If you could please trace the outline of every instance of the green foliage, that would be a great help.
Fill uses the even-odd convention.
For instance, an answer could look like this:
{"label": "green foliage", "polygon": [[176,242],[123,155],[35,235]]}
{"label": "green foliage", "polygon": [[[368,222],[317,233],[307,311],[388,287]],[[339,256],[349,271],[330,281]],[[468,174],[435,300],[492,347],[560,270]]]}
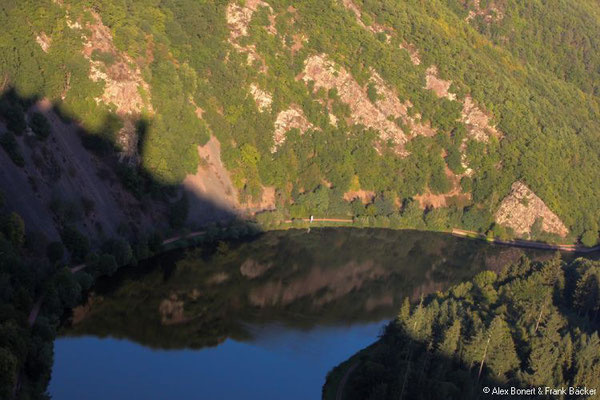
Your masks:
{"label": "green foliage", "polygon": [[492,216],[488,210],[480,208],[475,206],[467,208],[464,213],[462,219],[463,225],[466,229],[481,232],[486,232],[490,226],[492,222]]}
{"label": "green foliage", "polygon": [[370,82],[367,86],[367,94],[368,98],[372,103],[376,103],[379,99],[379,95],[377,91],[377,89],[374,83]]}
{"label": "green foliage", "polygon": [[0,145],[4,149],[11,159],[17,166],[22,167],[26,164],[21,151],[20,147],[15,137],[11,131],[9,131],[4,133],[0,134]]}
{"label": "green foliage", "polygon": [[[577,238],[590,229],[588,222],[599,223],[600,146],[596,137],[600,108],[598,33],[600,14],[597,3],[585,0],[573,5],[562,0],[550,0],[547,6],[522,0],[499,3],[503,19],[489,21],[482,16],[466,20],[472,2],[444,1],[358,1],[361,22],[339,2],[295,1],[295,12],[288,11],[289,1],[270,1],[278,32],[268,34],[270,8],[260,6],[249,23],[247,36],[238,39],[240,46],[256,50],[254,63],[248,63],[248,55],[230,44],[225,1],[180,1],[110,0],[56,3],[25,0],[4,9],[6,23],[0,27],[0,68],[9,90],[0,103],[0,116],[10,131],[2,135],[2,145],[17,165],[25,162],[13,134],[25,132],[28,104],[18,98],[46,98],[57,104],[63,115],[78,120],[90,134],[83,137],[85,145],[106,156],[118,148],[115,138],[122,124],[113,107],[96,102],[105,89],[101,78],[97,83],[89,78],[90,62],[82,53],[81,31],[66,26],[66,8],[71,19],[89,18],[85,10],[92,8],[111,31],[116,48],[128,56],[150,87],[140,93],[153,110],[144,110],[139,118],[147,123],[140,133],[141,164],[139,169],[119,168],[119,175],[138,198],[153,190],[147,179],[164,184],[178,184],[199,165],[197,146],[206,143],[211,132],[221,144],[221,156],[243,201],[260,199],[263,186],[273,186],[286,195],[278,206],[283,214],[291,211],[292,191],[313,193],[319,185],[332,184],[326,213],[348,213],[348,206],[339,200],[356,175],[360,180],[360,188],[378,193],[393,192],[403,201],[429,189],[437,195],[454,189],[444,168],[461,175],[463,146],[466,139],[466,161],[474,177],[461,179],[461,187],[481,207],[492,213],[512,182],[521,178],[557,213]],[[374,71],[397,93],[399,101],[410,101],[409,113],[438,130],[435,137],[412,137],[406,147],[410,155],[400,158],[387,143],[380,143],[377,132],[348,124],[349,108],[336,89],[313,91],[315,84],[296,79],[302,71],[307,56],[323,53],[351,73],[373,103],[382,97],[370,79]],[[504,135],[485,143],[468,138],[461,114],[461,101],[468,94]],[[296,128],[286,133],[286,142],[272,154],[274,124],[277,114],[293,105],[299,106],[315,129],[301,134]],[[453,82],[451,89],[459,101],[440,98],[424,87],[426,67],[436,64],[440,76]],[[271,110],[260,112],[247,89],[255,83],[273,95]],[[112,52],[94,50],[91,59],[109,67],[117,60]],[[416,67],[400,43],[413,45],[420,50],[422,64]],[[34,113],[29,124],[41,138],[47,130]],[[46,53],[35,40],[42,31],[52,39]],[[290,50],[295,34],[308,37],[301,50]],[[387,215],[377,205],[353,214]],[[467,223],[485,231],[489,226],[468,216]],[[336,117],[338,127],[329,124],[329,113]],[[449,226],[451,219],[430,224]]]}
{"label": "green foliage", "polygon": [[90,251],[90,244],[88,238],[78,231],[75,227],[71,226],[65,226],[61,233],[61,237],[64,244],[71,254],[72,257],[75,262],[82,262]]}
{"label": "green foliage", "polygon": [[[527,258],[514,265],[508,265],[498,278],[494,272],[486,271],[479,274],[471,281],[460,284],[443,293],[433,294],[413,305],[405,301],[397,318],[386,329],[379,341],[354,358],[355,365],[352,379],[346,383],[345,396],[350,399],[363,399],[367,393],[379,392],[383,384],[387,389],[380,394],[382,399],[398,398],[400,393],[405,397],[439,398],[440,394],[449,399],[479,399],[483,387],[501,386],[530,387],[537,385],[555,387],[599,383],[600,341],[597,333],[600,304],[600,266],[598,262],[579,259],[567,264],[556,258],[540,263],[531,263]],[[332,383],[328,380],[324,390]]]}
{"label": "green foliage", "polygon": [[583,234],[581,238],[581,242],[584,246],[588,247],[592,247],[598,244],[598,231],[588,230],[583,233]]}
{"label": "green foliage", "polygon": [[187,195],[184,193],[180,199],[176,201],[170,206],[169,211],[169,220],[171,227],[175,228],[179,228],[183,227],[187,218],[189,210],[189,201]]}
{"label": "green foliage", "polygon": [[104,52],[97,49],[94,49],[91,55],[92,60],[101,62],[108,67],[115,63],[116,60],[114,54],[110,52]]}
{"label": "green foliage", "polygon": [[15,135],[21,135],[25,132],[27,125],[23,109],[20,103],[17,99],[15,93],[10,93],[4,96],[0,102],[0,116],[5,120],[7,129]]}
{"label": "green foliage", "polygon": [[116,261],[114,256],[109,254],[102,254],[98,259],[95,270],[99,275],[103,275],[112,276],[117,270],[119,266]]}
{"label": "green foliage", "polygon": [[38,112],[34,112],[31,116],[30,121],[30,126],[32,130],[37,137],[37,138],[41,140],[45,140],[51,133],[51,127],[46,117],[42,114]]}
{"label": "green foliage", "polygon": [[13,212],[8,215],[2,218],[1,223],[1,231],[5,236],[13,245],[15,248],[19,248],[23,245],[25,237],[25,225],[23,220],[18,213]]}
{"label": "green foliage", "polygon": [[108,254],[113,256],[118,266],[122,266],[130,264],[133,260],[133,252],[130,245],[125,241],[121,239],[109,239],[103,243],[101,249],[103,253]]}

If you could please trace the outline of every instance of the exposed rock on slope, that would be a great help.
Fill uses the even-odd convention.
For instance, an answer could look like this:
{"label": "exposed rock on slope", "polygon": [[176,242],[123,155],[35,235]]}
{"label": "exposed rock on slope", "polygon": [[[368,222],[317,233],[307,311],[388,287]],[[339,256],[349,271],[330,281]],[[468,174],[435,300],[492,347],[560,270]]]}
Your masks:
{"label": "exposed rock on slope", "polygon": [[262,112],[270,110],[273,99],[271,94],[259,88],[257,84],[254,83],[250,85],[250,91],[257,105],[258,109]]}
{"label": "exposed rock on slope", "polygon": [[314,89],[317,90],[322,87],[327,90],[335,88],[343,102],[349,105],[351,112],[350,120],[354,124],[360,124],[378,131],[380,139],[385,142],[390,141],[397,145],[399,152],[404,152],[404,146],[408,139],[400,127],[395,122],[388,120],[388,115],[394,116],[396,111],[405,107],[389,99],[386,104],[392,104],[392,109],[381,109],[369,100],[365,89],[361,87],[345,69],[338,66],[323,55],[315,55],[305,60],[305,67],[302,79],[307,83],[311,80],[315,82]]}
{"label": "exposed rock on slope", "polygon": [[[238,5],[235,1],[228,4],[226,11],[226,17],[228,26],[230,31],[229,42],[237,51],[247,54],[247,59],[248,65],[252,65],[256,61],[261,62],[261,72],[266,73],[267,69],[265,61],[258,53],[255,45],[249,45],[243,46],[238,43],[240,39],[248,35],[248,28],[252,18],[253,14],[257,11],[259,7],[266,7],[272,12],[271,6],[267,3],[261,0],[246,0],[243,6]],[[273,33],[272,28],[269,33]]]}
{"label": "exposed rock on slope", "polygon": [[[82,31],[83,47],[83,55],[90,61],[90,78],[95,82],[102,81],[104,85],[104,93],[95,101],[114,106],[116,111],[123,121],[123,128],[118,132],[117,141],[122,150],[122,156],[127,156],[132,163],[138,162],[138,139],[134,121],[143,113],[153,113],[150,97],[150,87],[144,79],[140,68],[129,55],[118,50],[114,44],[112,34],[109,28],[104,25],[100,16],[95,11],[90,11],[93,21],[86,24],[86,30],[84,31],[79,21],[72,22],[67,13],[67,24],[72,29]],[[67,95],[66,90],[62,99]]]}
{"label": "exposed rock on slope", "polygon": [[455,100],[457,96],[453,93],[449,93],[449,89],[452,83],[451,81],[447,81],[439,78],[438,73],[437,66],[433,65],[426,70],[426,89],[433,90],[437,97],[444,97],[450,100]]}
{"label": "exposed rock on slope", "polygon": [[462,122],[466,125],[467,131],[472,138],[476,140],[486,142],[492,137],[500,138],[503,136],[501,132],[496,129],[497,128],[490,123],[490,117],[477,106],[468,94],[463,101]]}
{"label": "exposed rock on slope", "polygon": [[41,32],[36,38],[36,41],[40,46],[43,51],[47,53],[49,50],[51,43],[51,38],[47,36],[45,32]]}
{"label": "exposed rock on slope", "polygon": [[488,1],[487,7],[482,7],[480,0],[463,0],[463,4],[468,4],[470,9],[467,18],[466,16],[466,21],[469,21],[479,16],[483,17],[484,21],[489,24],[489,23],[501,21],[504,17],[503,11],[498,7],[494,1]]}
{"label": "exposed rock on slope", "polygon": [[512,189],[508,196],[503,200],[495,216],[496,222],[499,224],[513,229],[516,234],[525,237],[529,236],[532,227],[538,218],[543,218],[541,229],[546,232],[555,234],[564,237],[568,234],[568,230],[562,222],[546,205],[540,198],[521,182],[517,181],[512,185]]}
{"label": "exposed rock on slope", "polygon": [[189,194],[190,206],[188,220],[192,225],[199,225],[211,221],[220,220],[234,216],[265,210],[275,209],[275,190],[270,187],[264,187],[261,202],[240,204],[238,193],[232,182],[230,173],[225,167],[221,159],[221,145],[216,137],[212,136],[205,146],[198,146],[198,151],[201,161],[196,174],[187,176],[183,182],[183,186]]}
{"label": "exposed rock on slope", "polygon": [[300,130],[301,134],[310,129],[314,129],[314,127],[306,118],[301,108],[296,105],[292,105],[290,108],[279,113],[275,122],[274,140],[274,144],[271,150],[273,152],[277,151],[277,148],[285,142],[285,134],[290,130],[295,128]]}
{"label": "exposed rock on slope", "polygon": [[[467,95],[462,102],[463,108],[461,115],[461,122],[465,124],[468,133],[470,137],[478,141],[487,142],[491,136],[499,138],[503,136],[490,121],[491,118],[476,105],[471,96]],[[442,80],[438,75],[438,70],[436,66],[432,65],[426,70],[426,89],[431,90],[440,98],[446,98],[452,101],[458,101],[456,95],[449,91],[452,81]]]}
{"label": "exposed rock on slope", "polygon": [[[103,80],[105,84],[104,92],[100,100],[107,104],[115,104],[118,114],[125,115],[134,115],[139,114],[145,109],[152,111],[152,105],[142,97],[142,91],[146,94],[150,93],[149,85],[144,80],[140,70],[128,55],[119,51],[113,43],[112,35],[108,27],[104,25],[98,14],[92,13],[95,23],[88,23],[87,27],[91,33],[84,44],[84,55],[90,60],[91,68],[91,77],[93,81]],[[105,56],[106,60],[101,57]]]}

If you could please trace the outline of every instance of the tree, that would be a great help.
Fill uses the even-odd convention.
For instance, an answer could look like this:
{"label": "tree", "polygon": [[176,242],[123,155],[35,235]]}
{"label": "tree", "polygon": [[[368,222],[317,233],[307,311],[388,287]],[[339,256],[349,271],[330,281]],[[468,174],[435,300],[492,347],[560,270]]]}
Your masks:
{"label": "tree", "polygon": [[67,226],[61,231],[61,236],[66,247],[70,252],[75,262],[80,262],[84,260],[90,249],[89,240],[75,228],[71,226]]}
{"label": "tree", "polygon": [[187,196],[184,192],[180,199],[171,205],[169,209],[169,221],[172,227],[176,229],[183,227],[187,218],[189,211],[189,201]]}
{"label": "tree", "polygon": [[17,213],[13,212],[4,218],[2,225],[2,231],[15,247],[20,247],[23,245],[25,236],[25,224],[22,218]]}
{"label": "tree", "polygon": [[51,132],[51,127],[48,121],[44,115],[38,112],[34,112],[31,117],[30,122],[30,127],[37,137],[37,138],[41,140],[45,140],[49,136]]}
{"label": "tree", "polygon": [[588,247],[592,247],[598,244],[598,232],[596,231],[590,230],[586,230],[583,234],[581,238],[581,242],[584,246]]}
{"label": "tree", "polygon": [[458,348],[460,337],[461,329],[461,325],[460,320],[456,319],[448,329],[445,333],[443,341],[437,350],[444,356],[449,358],[453,358]]}
{"label": "tree", "polygon": [[56,241],[49,243],[47,247],[46,254],[49,260],[53,263],[54,263],[63,259],[64,253],[64,247],[62,243],[57,241]]}
{"label": "tree", "polygon": [[119,266],[127,265],[132,262],[133,258],[133,252],[129,244],[125,241],[121,239],[109,239],[103,243],[101,248],[103,253],[112,255]]}
{"label": "tree", "polygon": [[80,300],[81,294],[81,287],[71,272],[68,268],[62,268],[57,274],[54,279],[54,285],[56,289],[60,300],[64,308],[72,308],[76,306]]}
{"label": "tree", "polygon": [[3,347],[0,347],[0,397],[8,399],[12,396],[12,389],[15,383],[17,377],[18,367],[18,362],[16,358],[11,351]]}
{"label": "tree", "polygon": [[107,254],[100,255],[98,260],[96,269],[100,275],[105,275],[112,276],[118,269],[118,265],[113,255]]}

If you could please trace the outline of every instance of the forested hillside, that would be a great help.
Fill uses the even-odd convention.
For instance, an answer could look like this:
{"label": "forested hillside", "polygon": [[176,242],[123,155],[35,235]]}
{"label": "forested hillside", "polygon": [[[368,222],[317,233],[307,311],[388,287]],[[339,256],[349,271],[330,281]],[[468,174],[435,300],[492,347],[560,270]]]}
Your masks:
{"label": "forested hillside", "polygon": [[[26,0],[1,4],[0,67],[3,91],[14,90],[15,95],[5,96],[0,108],[3,151],[29,176],[41,166],[22,156],[26,146],[46,147],[43,137],[63,134],[44,114],[31,109],[42,100],[50,103],[63,118],[80,124],[83,145],[101,159],[113,159],[122,184],[139,199],[154,196],[165,185],[177,188],[165,201],[175,203],[187,192],[191,216],[198,211],[194,198],[207,198],[238,215],[263,211],[258,220],[275,226],[286,219],[313,216],[356,217],[364,225],[443,230],[458,227],[502,237],[518,237],[565,242],[580,241],[589,246],[597,244],[600,217],[599,58],[600,7],[596,1],[462,0],[407,1],[335,0],[229,0],[128,0],[114,1]],[[38,141],[22,139],[37,135]]]}
{"label": "forested hillside", "polygon": [[[599,284],[600,264],[581,258],[567,264],[558,258],[541,263],[532,263],[524,257],[520,262],[509,266],[500,275],[490,271],[480,273],[474,279],[411,305],[407,298],[396,319],[389,324],[379,341],[330,373],[324,391],[324,398],[334,398],[337,391],[342,389],[344,399],[480,399],[484,387],[517,388],[529,389],[533,387],[576,388],[580,391],[563,398],[587,398],[582,388],[595,389],[600,383],[600,340],[598,333],[600,310]],[[537,391],[525,393],[507,398],[550,398],[547,393],[542,396]],[[338,389],[334,383],[353,366],[345,388]]]}

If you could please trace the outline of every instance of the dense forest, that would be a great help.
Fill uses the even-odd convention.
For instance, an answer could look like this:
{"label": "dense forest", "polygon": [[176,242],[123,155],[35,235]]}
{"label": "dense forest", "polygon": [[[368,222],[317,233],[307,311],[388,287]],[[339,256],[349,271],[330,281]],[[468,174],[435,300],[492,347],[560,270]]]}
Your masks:
{"label": "dense forest", "polygon": [[[287,219],[329,215],[360,219],[363,225],[445,230],[457,227],[506,238],[517,236],[541,240],[597,244],[600,217],[598,125],[599,115],[597,50],[600,12],[597,2],[553,0],[548,2],[447,0],[402,2],[358,0],[244,2],[144,0],[78,2],[45,0],[2,4],[3,25],[0,29],[0,66],[4,90],[12,86],[21,97],[50,99],[63,116],[75,119],[88,133],[83,143],[96,154],[119,153],[125,160],[118,175],[138,198],[157,192],[156,183],[177,185],[208,162],[196,150],[213,136],[220,142],[220,154],[240,202],[259,202],[268,187],[276,193],[262,219],[276,225]],[[566,226],[567,235],[543,229],[542,214],[521,233],[499,223],[495,213],[515,181],[524,182]],[[42,138],[46,130],[42,117],[21,117],[27,109],[8,101],[0,109],[7,129],[2,134],[2,147],[20,164],[18,136],[29,128]],[[365,97],[356,109],[343,91],[307,75],[307,62],[322,56],[334,64],[334,78],[347,75]],[[474,123],[464,116],[467,102],[489,117],[491,136],[484,140],[473,135]],[[447,95],[437,95],[430,83],[447,83]],[[407,111],[388,112],[386,103]],[[365,198],[353,195],[361,190],[369,193]]]}
{"label": "dense forest", "polygon": [[[566,387],[595,389],[600,385],[600,339],[598,335],[600,320],[600,266],[598,262],[580,259],[567,263],[556,257],[552,260],[535,263],[524,257],[518,262],[508,266],[499,274],[489,271],[479,273],[473,280],[462,283],[442,293],[437,293],[412,304],[406,299],[396,319],[388,325],[378,342],[349,360],[329,375],[324,391],[326,398],[336,392],[333,382],[351,366],[355,364],[343,392],[346,399],[454,399],[481,398],[483,387],[519,388],[544,387],[558,388]],[[548,393],[540,397],[537,390],[524,398],[553,398]],[[586,398],[581,392],[560,398]]]}
{"label": "dense forest", "polygon": [[[22,0],[0,2],[0,190],[7,193],[0,207],[0,398],[8,397],[17,386],[23,398],[43,397],[52,359],[51,343],[63,311],[77,304],[95,279],[161,251],[164,238],[203,229],[202,240],[251,235],[262,229],[302,227],[301,218],[328,216],[352,221],[353,226],[444,231],[460,228],[493,238],[519,238],[594,246],[599,243],[600,205],[600,6],[596,0],[379,0]],[[472,393],[485,381],[577,383],[595,372],[597,345],[597,265],[581,261],[566,265],[557,260],[543,265],[524,263],[500,276],[487,273],[449,293],[406,308],[377,345],[404,355],[397,359],[372,352],[360,371],[371,396],[384,398],[404,391],[388,374],[373,380],[373,371],[393,371],[445,390]],[[483,360],[480,380],[472,378],[482,345],[492,333],[502,341],[490,344],[489,351],[508,348],[500,365]],[[221,211],[238,224],[225,228],[190,220],[197,205],[215,221]],[[208,207],[201,197],[215,192],[231,202]],[[543,358],[541,350],[557,342],[561,350]],[[27,316],[39,306],[39,316],[30,327]],[[69,268],[85,263],[86,269],[72,274]],[[446,358],[434,372],[430,360]],[[451,366],[467,372],[450,377]],[[446,328],[456,336],[449,339],[439,333]],[[542,363],[555,366],[551,371],[538,368]],[[417,364],[417,355],[424,355],[427,364]],[[22,206],[32,212],[14,212]]]}

